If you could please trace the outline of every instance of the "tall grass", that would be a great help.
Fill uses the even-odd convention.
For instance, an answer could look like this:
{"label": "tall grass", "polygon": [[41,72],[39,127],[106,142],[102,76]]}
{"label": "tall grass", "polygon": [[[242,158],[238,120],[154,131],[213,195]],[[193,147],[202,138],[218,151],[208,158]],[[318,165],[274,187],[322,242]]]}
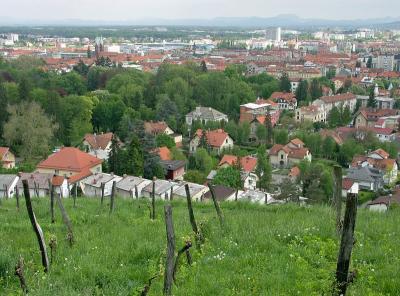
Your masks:
{"label": "tall grass", "polygon": [[[48,274],[43,273],[36,239],[22,201],[20,213],[16,211],[15,200],[3,200],[0,209],[0,295],[17,295],[20,291],[18,279],[14,274],[14,267],[21,254],[25,260],[25,274],[30,295],[138,295],[151,276],[158,275],[151,287],[149,295],[162,295],[162,289],[166,241],[162,202],[157,203],[156,221],[149,220],[149,212],[147,200],[134,201],[117,199],[115,212],[109,216],[108,204],[100,205],[99,199],[78,199],[77,208],[73,208],[72,200],[64,200],[65,206],[72,221],[76,243],[71,249],[66,239],[67,232],[58,209],[56,211],[56,224],[50,224],[49,203],[47,198],[33,199],[33,206],[48,243],[52,235],[57,238],[56,256]],[[258,206],[245,203],[222,203],[227,228],[222,232],[212,204],[194,203],[194,212],[206,239],[201,252],[191,248],[194,264],[190,267],[182,259],[173,291],[173,295],[329,295],[333,284],[339,243],[334,226],[335,216],[329,207],[318,206],[306,208],[292,205],[274,206]],[[400,241],[399,232],[400,212],[394,211],[387,214],[372,213],[360,209],[356,227],[356,242],[354,248],[351,270],[357,269],[358,276],[350,287],[348,295],[397,295],[400,290]],[[194,242],[186,205],[183,201],[173,201],[173,214],[177,248],[183,247],[185,240],[189,238]]]}

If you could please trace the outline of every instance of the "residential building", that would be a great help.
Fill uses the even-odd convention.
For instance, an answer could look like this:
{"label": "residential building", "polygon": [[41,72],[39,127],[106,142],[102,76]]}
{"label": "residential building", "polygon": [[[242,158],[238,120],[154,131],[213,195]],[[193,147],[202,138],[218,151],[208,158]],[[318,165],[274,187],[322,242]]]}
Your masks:
{"label": "residential building", "polygon": [[351,93],[343,93],[345,94],[340,94],[329,96],[323,96],[316,100],[312,103],[313,105],[322,107],[322,108],[327,115],[329,114],[333,107],[339,107],[343,106],[343,108],[348,107],[352,113],[355,109],[357,101],[357,96]]}
{"label": "residential building", "polygon": [[347,194],[351,193],[356,194],[358,193],[359,189],[359,183],[354,180],[347,178],[343,178],[342,181],[342,197],[347,197]]}
{"label": "residential building", "polygon": [[384,184],[383,175],[380,170],[367,166],[360,166],[356,167],[352,167],[348,170],[346,178],[358,183],[360,190],[364,189],[365,190],[376,191],[382,188]]}
{"label": "residential building", "polygon": [[124,175],[122,179],[116,184],[116,189],[117,195],[122,197],[129,198],[137,198],[142,197],[142,192],[143,188],[152,183],[152,181],[139,177]]}
{"label": "residential building", "polygon": [[111,150],[111,145],[113,134],[114,133],[108,132],[110,133],[92,134],[86,134],[85,136],[82,144],[85,151],[91,155],[92,155],[100,159],[107,160],[109,156],[109,154]]}
{"label": "residential building", "polygon": [[205,137],[205,141],[209,149],[219,154],[225,149],[229,149],[233,148],[234,143],[232,138],[223,129],[219,129],[211,131],[206,131],[204,136],[202,130],[198,129],[195,134],[193,138],[190,142],[189,147],[190,153],[195,153],[198,146],[200,145],[201,139],[203,136]]}
{"label": "residential building", "polygon": [[[377,96],[379,97],[375,97],[377,104],[376,108],[379,109],[394,109],[395,99],[387,97],[381,97]],[[370,96],[367,96],[357,95],[357,101],[361,102],[360,103],[360,107],[362,108],[366,108],[368,103],[369,97]]]}
{"label": "residential building", "polygon": [[381,196],[376,199],[367,203],[367,208],[372,211],[385,212],[389,209],[391,205],[395,205],[400,206],[400,196],[399,192],[395,192],[397,193],[391,194],[387,196]]}
{"label": "residential building", "polygon": [[194,111],[191,112],[186,115],[186,122],[188,126],[191,126],[194,121],[199,121],[203,124],[205,124],[208,122],[219,122],[223,121],[228,122],[228,116],[210,107],[196,107]]}
{"label": "residential building", "polygon": [[326,122],[327,117],[327,113],[326,112],[322,107],[314,105],[310,105],[308,106],[304,106],[296,109],[296,113],[295,118],[296,122],[301,123],[308,121],[313,123],[320,122]]}
{"label": "residential building", "polygon": [[306,160],[311,161],[312,157],[309,149],[304,147],[304,143],[299,139],[297,138],[292,140],[286,145],[276,144],[269,150],[270,162],[272,166],[277,167],[289,167],[297,164],[302,160]]}
{"label": "residential building", "polygon": [[279,92],[276,92],[272,93],[269,99],[278,104],[278,108],[281,110],[295,110],[297,107],[297,101],[295,95],[292,93]]}
{"label": "residential building", "polygon": [[251,189],[243,191],[238,195],[238,200],[243,201],[248,201],[253,203],[264,204],[268,204],[275,203],[276,201],[269,193],[261,191],[254,189]]}
{"label": "residential building", "polygon": [[15,156],[10,150],[8,147],[0,147],[0,166],[3,168],[7,169],[11,169],[15,167]]}
{"label": "residential building", "polygon": [[[246,156],[244,157],[240,157],[240,168],[245,172],[254,172],[256,168],[257,164],[257,158],[252,156]],[[237,165],[237,156],[226,154],[225,154],[219,163],[219,167],[222,168],[233,166]]]}
{"label": "residential building", "polygon": [[168,180],[183,180],[183,177],[185,173],[185,161],[181,160],[161,160],[160,163],[163,168],[165,172],[165,178]]}
{"label": "residential building", "polygon": [[62,176],[57,176],[50,173],[45,173],[35,172],[33,173],[19,173],[19,179],[17,185],[19,192],[22,193],[24,189],[23,190],[23,185],[22,181],[27,179],[30,195],[32,197],[44,197],[50,195],[50,184],[52,184],[55,189],[55,193],[60,195],[62,197],[68,197],[70,192],[68,184],[67,179]]}
{"label": "residential building", "polygon": [[249,172],[242,170],[240,173],[241,181],[243,185],[243,189],[248,190],[255,190],[257,187],[257,183],[259,179],[257,175],[255,173]]}
{"label": "residential building", "polygon": [[[88,197],[100,197],[104,194],[103,196],[110,196],[112,191],[113,181],[118,182],[122,180],[122,177],[112,174],[100,173],[96,173],[84,179],[81,183],[81,188],[84,195]],[[101,187],[104,186],[104,189]]]}
{"label": "residential building", "polygon": [[39,163],[37,167],[36,171],[40,173],[47,174],[62,176],[67,177],[70,184],[81,180],[95,173],[102,173],[102,164],[103,160],[100,159],[73,147],[64,147],[59,150],[61,151],[56,152],[51,155],[45,160]]}
{"label": "residential building", "polygon": [[[213,189],[215,196],[216,200],[218,201],[235,200],[236,196],[237,196],[237,192],[235,189],[221,185],[213,185]],[[209,191],[205,193],[204,198],[206,200],[212,200],[211,192]]]}
{"label": "residential building", "polygon": [[354,125],[356,128],[365,127],[374,127],[378,120],[384,117],[394,116],[398,115],[398,110],[388,109],[377,109],[367,108],[363,108],[358,111],[357,112],[354,117]]}
{"label": "residential building", "polygon": [[150,121],[151,122],[145,122],[144,125],[145,132],[153,135],[156,136],[160,134],[165,134],[173,138],[176,145],[178,147],[182,146],[182,135],[178,134],[177,134],[163,121],[158,122],[154,122]]}
{"label": "residential building", "polygon": [[14,196],[15,194],[16,188],[19,178],[19,176],[14,175],[0,174],[0,199],[3,198],[10,198]]}
{"label": "residential building", "polygon": [[173,191],[173,199],[177,198],[184,199],[186,200],[187,196],[186,197],[186,192],[185,185],[187,184],[189,187],[189,193],[192,201],[198,201],[196,202],[202,201],[204,200],[204,196],[208,191],[209,193],[209,189],[207,186],[189,182],[183,182],[177,186]]}
{"label": "residential building", "polygon": [[[170,181],[157,179],[157,180],[153,181],[155,182],[155,189],[154,194],[156,199],[169,200],[170,200],[173,193],[173,190],[177,184],[173,182]],[[142,191],[142,196],[147,198],[151,198],[152,197],[153,187],[153,182],[151,182],[151,183],[144,187]]]}

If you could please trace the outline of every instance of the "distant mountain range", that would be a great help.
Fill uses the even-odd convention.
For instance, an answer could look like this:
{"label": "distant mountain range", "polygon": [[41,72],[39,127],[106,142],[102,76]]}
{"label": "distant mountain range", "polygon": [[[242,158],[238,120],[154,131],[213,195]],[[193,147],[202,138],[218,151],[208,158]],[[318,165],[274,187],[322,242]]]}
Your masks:
{"label": "distant mountain range", "polygon": [[134,20],[110,21],[74,19],[54,20],[23,20],[7,17],[0,17],[0,25],[5,26],[22,26],[45,25],[82,26],[118,26],[134,25],[143,26],[187,26],[242,27],[252,27],[257,28],[275,26],[280,26],[286,28],[304,28],[308,29],[325,27],[336,28],[374,27],[381,27],[400,28],[400,17],[390,17],[370,19],[340,20],[332,20],[313,18],[302,18],[295,15],[287,14],[273,17],[218,17],[210,19],[172,19],[150,18]]}

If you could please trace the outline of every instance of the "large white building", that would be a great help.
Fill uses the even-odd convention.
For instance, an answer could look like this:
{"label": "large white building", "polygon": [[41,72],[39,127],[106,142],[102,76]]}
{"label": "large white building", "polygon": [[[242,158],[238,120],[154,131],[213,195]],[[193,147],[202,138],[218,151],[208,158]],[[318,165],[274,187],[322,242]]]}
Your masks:
{"label": "large white building", "polygon": [[279,27],[275,27],[273,28],[269,28],[265,30],[265,38],[268,40],[273,40],[279,42],[281,41],[281,28]]}

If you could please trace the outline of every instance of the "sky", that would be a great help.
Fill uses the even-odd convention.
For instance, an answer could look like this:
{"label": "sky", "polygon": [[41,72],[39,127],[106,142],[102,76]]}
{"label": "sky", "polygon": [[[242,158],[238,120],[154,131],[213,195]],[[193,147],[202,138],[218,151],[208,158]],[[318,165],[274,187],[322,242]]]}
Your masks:
{"label": "sky", "polygon": [[340,19],[358,19],[390,17],[400,17],[400,0],[383,0],[379,1],[373,0],[139,0],[17,0],[0,0],[0,17],[22,20],[26,19],[47,20],[81,19],[88,20],[103,20],[114,21],[135,20],[151,18],[176,19],[204,19],[218,17],[247,17],[251,16],[270,17],[282,14],[294,14],[300,17],[307,18]]}

